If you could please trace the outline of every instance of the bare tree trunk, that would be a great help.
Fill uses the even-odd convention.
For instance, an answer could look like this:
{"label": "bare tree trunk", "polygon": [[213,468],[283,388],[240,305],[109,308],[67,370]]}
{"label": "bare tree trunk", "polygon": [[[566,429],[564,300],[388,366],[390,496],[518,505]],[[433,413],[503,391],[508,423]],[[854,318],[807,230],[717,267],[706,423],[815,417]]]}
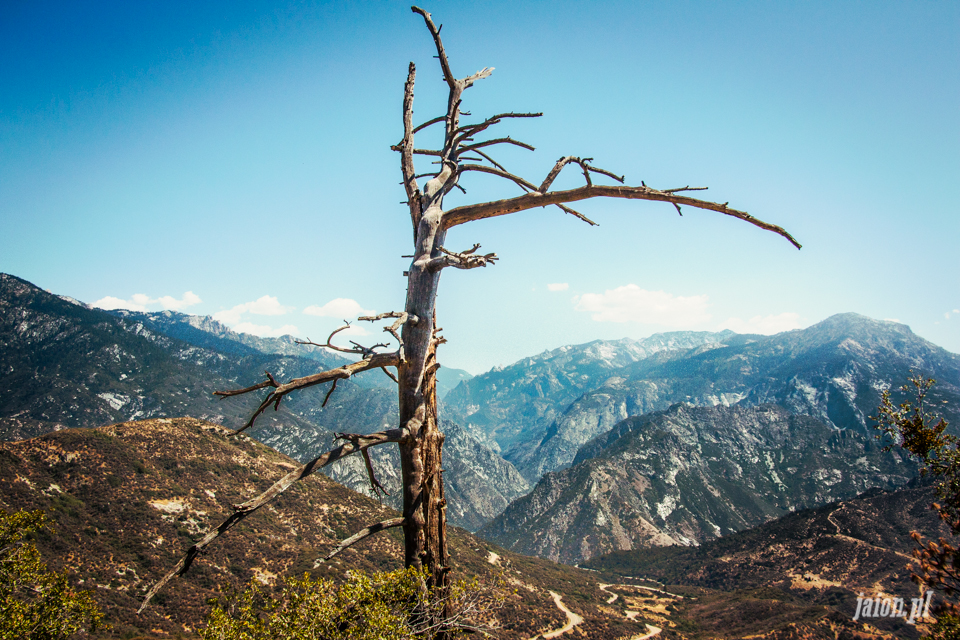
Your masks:
{"label": "bare tree trunk", "polygon": [[436,391],[437,347],[442,340],[437,334],[435,322],[435,306],[441,271],[430,268],[430,261],[440,256],[443,233],[440,229],[441,212],[439,198],[435,206],[429,208],[419,221],[415,256],[408,273],[408,289],[405,311],[410,318],[403,328],[402,337],[404,356],[399,368],[399,396],[400,426],[409,433],[408,440],[400,443],[403,503],[405,550],[405,566],[424,567],[429,573],[429,586],[445,595],[448,579],[446,540],[446,506],[443,494],[442,471],[442,452],[443,436],[439,429]]}

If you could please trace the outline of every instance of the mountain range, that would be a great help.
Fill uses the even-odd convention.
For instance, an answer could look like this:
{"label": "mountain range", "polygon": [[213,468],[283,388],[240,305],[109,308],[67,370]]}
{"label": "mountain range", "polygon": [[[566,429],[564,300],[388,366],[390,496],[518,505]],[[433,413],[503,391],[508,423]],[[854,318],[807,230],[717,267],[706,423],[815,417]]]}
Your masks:
{"label": "mountain range", "polygon": [[[618,549],[654,544],[697,544],[802,508],[851,496],[870,487],[888,488],[909,480],[914,468],[880,452],[872,442],[869,416],[878,404],[881,391],[899,385],[914,371],[938,378],[933,399],[945,401],[945,415],[955,426],[960,405],[960,358],[918,337],[904,325],[843,313],[805,329],[769,336],[674,331],[639,340],[600,341],[558,348],[475,377],[453,369],[443,380],[448,390],[441,403],[446,487],[451,521],[512,548],[574,563]],[[258,401],[252,396],[215,401],[212,391],[246,386],[261,379],[263,370],[288,379],[345,363],[340,355],[283,338],[260,338],[234,332],[210,318],[174,313],[106,312],[42,290],[14,276],[0,275],[0,438],[14,440],[69,427],[89,427],[135,419],[188,416],[230,426],[242,425]],[[287,455],[305,462],[332,446],[335,432],[371,432],[396,423],[396,394],[388,377],[371,374],[342,382],[324,408],[325,389],[311,390],[287,399],[279,412],[268,411],[249,435]],[[394,450],[374,450],[373,463],[386,490],[385,505],[399,506],[399,477]],[[373,496],[361,459],[348,458],[326,471],[331,477],[356,490]],[[816,455],[797,449],[800,442],[823,450]],[[818,478],[817,488],[799,479]]]}
{"label": "mountain range", "polygon": [[691,332],[660,333],[644,340],[600,341],[557,349],[466,380],[446,396],[446,405],[455,421],[486,434],[529,481],[536,482],[543,474],[572,464],[580,447],[628,417],[666,409],[679,401],[698,406],[779,404],[793,413],[810,416],[835,429],[849,429],[865,434],[871,433],[870,415],[878,408],[881,391],[904,384],[912,370],[937,379],[936,399],[946,401],[945,416],[955,424],[960,413],[960,357],[916,336],[907,326],[848,313],[836,315],[807,328],[769,336]]}
{"label": "mountain range", "polygon": [[544,475],[532,492],[513,502],[503,513],[482,528],[478,534],[510,550],[573,564],[614,551],[660,546],[695,545],[754,526],[796,510],[854,496],[872,487],[893,488],[907,483],[916,473],[916,467],[896,452],[884,452],[875,439],[852,430],[837,430],[809,417],[795,415],[776,405],[693,407],[680,403],[666,410],[628,419],[581,447],[573,467]]}
{"label": "mountain range", "polygon": [[[107,312],[46,292],[15,276],[0,274],[0,440],[18,440],[70,427],[90,427],[136,419],[189,416],[237,428],[245,423],[259,401],[254,395],[217,401],[212,391],[244,387],[263,379],[264,370],[280,378],[292,378],[339,366],[348,360],[322,349],[296,344],[293,338],[263,338],[235,333],[212,319],[176,313]],[[393,382],[381,374],[373,373],[342,381],[324,408],[325,389],[313,389],[289,398],[279,412],[268,411],[249,434],[303,462],[332,447],[335,432],[369,433],[396,423],[398,412]],[[445,422],[450,463],[447,478],[448,492],[457,502],[450,512],[451,523],[475,529],[500,512],[513,499],[529,490],[529,485],[510,464],[451,422]],[[396,453],[375,451],[373,458],[387,491],[386,504],[399,505]],[[350,459],[334,464],[328,474],[358,491],[372,493],[361,461]],[[453,371],[446,380],[462,381],[466,372]]]}

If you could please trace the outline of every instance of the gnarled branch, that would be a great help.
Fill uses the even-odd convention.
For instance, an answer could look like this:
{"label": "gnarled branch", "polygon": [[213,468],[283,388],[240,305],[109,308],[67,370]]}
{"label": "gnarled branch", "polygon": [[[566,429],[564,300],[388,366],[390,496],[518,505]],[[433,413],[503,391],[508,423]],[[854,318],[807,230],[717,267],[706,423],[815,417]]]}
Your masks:
{"label": "gnarled branch", "polygon": [[323,558],[321,562],[328,561],[341,552],[356,543],[376,533],[392,528],[404,525],[407,520],[403,517],[399,517],[380,522],[369,526],[363,529],[352,536],[344,540],[332,551]]}
{"label": "gnarled branch", "polygon": [[379,499],[381,494],[390,496],[389,492],[385,489],[376,477],[371,459],[368,451],[365,449],[361,451],[372,490],[377,498]]}
{"label": "gnarled branch", "polygon": [[570,214],[587,223],[593,226],[598,226],[598,224],[581,213],[573,209],[562,204],[556,204],[556,206],[566,213]]}
{"label": "gnarled branch", "polygon": [[457,137],[455,142],[458,144],[472,137],[507,118],[533,118],[542,116],[543,112],[529,113],[519,113],[509,112],[495,115],[489,118],[480,123],[460,127],[456,132]]}
{"label": "gnarled branch", "polygon": [[458,153],[465,153],[476,150],[480,148],[500,144],[511,144],[528,150],[535,151],[535,147],[526,143],[512,139],[508,135],[508,137],[489,140],[478,143],[460,147]]}
{"label": "gnarled branch", "polygon": [[559,159],[553,168],[536,191],[543,193],[547,193],[553,182],[565,166],[572,163],[579,164],[583,171],[586,182],[588,186],[592,186],[592,181],[590,177],[591,172],[596,173],[610,177],[622,184],[624,181],[624,176],[619,176],[609,171],[592,166],[588,163],[594,158],[581,158],[573,156],[566,156]]}
{"label": "gnarled branch", "polygon": [[489,264],[494,264],[498,259],[497,255],[493,253],[482,255],[474,255],[481,245],[475,244],[472,248],[462,252],[452,252],[442,247],[439,248],[444,255],[433,258],[427,263],[427,270],[434,271],[450,266],[461,269],[469,269],[481,267],[485,267]]}
{"label": "gnarled branch", "polygon": [[702,209],[715,211],[744,221],[758,227],[781,235],[799,249],[801,245],[783,228],[767,223],[752,216],[746,212],[730,208],[726,203],[721,204],[697,199],[675,193],[669,193],[644,186],[637,187],[596,185],[589,185],[575,189],[545,193],[537,192],[528,193],[514,198],[458,207],[445,213],[442,222],[445,230],[467,222],[509,214],[538,207],[561,204],[597,197],[604,197],[668,202],[677,205],[686,205]]}
{"label": "gnarled branch", "polygon": [[436,26],[432,20],[431,14],[416,6],[412,6],[410,10],[422,16],[434,40],[436,48],[438,53],[438,57],[444,77],[444,81],[452,88],[456,85],[456,80],[451,70],[449,62],[440,37],[440,31]]}
{"label": "gnarled branch", "polygon": [[403,340],[398,332],[401,326],[409,322],[413,327],[420,321],[415,315],[411,315],[406,312],[386,312],[373,316],[365,316],[358,318],[359,320],[373,322],[388,318],[396,318],[396,320],[392,325],[383,328],[383,331],[390,333],[397,341],[399,346],[398,351],[399,362],[402,363],[405,361]]}
{"label": "gnarled branch", "polygon": [[391,442],[400,442],[408,433],[403,429],[392,429],[372,434],[351,436],[346,443],[327,452],[286,475],[258,496],[246,502],[233,506],[234,512],[215,529],[208,532],[201,540],[190,547],[174,568],[169,571],[163,578],[153,585],[146,595],[138,611],[142,612],[156,593],[172,579],[185,573],[204,548],[248,516],[304,478],[321,468],[358,451],[363,451],[370,447]]}
{"label": "gnarled branch", "polygon": [[[413,149],[414,145],[413,134],[419,129],[412,129],[412,123],[414,87],[416,72],[415,64],[411,62],[408,69],[408,76],[404,89],[403,112],[404,137],[401,143],[401,167],[404,179],[404,186],[407,196],[413,229],[415,234],[421,215],[419,195],[420,191],[413,161]],[[420,127],[428,126],[431,122]]]}
{"label": "gnarled branch", "polygon": [[357,362],[348,364],[338,368],[324,371],[308,376],[297,378],[282,384],[278,382],[268,373],[268,380],[253,386],[238,390],[214,392],[214,395],[225,397],[240,395],[267,387],[274,387],[262,402],[247,423],[232,434],[236,435],[253,426],[256,419],[272,404],[277,410],[281,400],[290,392],[339,379],[345,379],[364,371],[398,365],[400,361],[398,352],[390,353],[377,353]]}

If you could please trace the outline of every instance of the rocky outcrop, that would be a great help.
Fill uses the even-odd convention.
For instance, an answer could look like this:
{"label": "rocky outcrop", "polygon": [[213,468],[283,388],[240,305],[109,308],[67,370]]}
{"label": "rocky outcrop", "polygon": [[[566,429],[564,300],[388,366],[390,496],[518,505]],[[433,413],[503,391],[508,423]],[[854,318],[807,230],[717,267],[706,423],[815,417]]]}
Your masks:
{"label": "rocky outcrop", "polygon": [[793,415],[774,405],[755,407],[692,407],[678,404],[666,411],[628,419],[584,447],[572,468],[546,474],[531,493],[512,503],[504,513],[479,531],[482,536],[512,550],[570,563],[618,550],[667,545],[693,545],[762,523],[789,512],[855,495],[871,487],[893,487],[906,483],[916,471],[895,453],[883,453],[874,440],[851,430],[838,431],[811,418]]}
{"label": "rocky outcrop", "polygon": [[459,385],[445,397],[445,403],[455,419],[474,431],[482,432],[498,445],[508,459],[512,459],[531,442],[537,442],[568,405],[586,392],[618,379],[625,367],[660,353],[673,353],[699,347],[709,348],[733,333],[674,332],[654,335],[644,340],[624,339],[616,341],[599,340],[585,344],[558,348],[475,377]]}

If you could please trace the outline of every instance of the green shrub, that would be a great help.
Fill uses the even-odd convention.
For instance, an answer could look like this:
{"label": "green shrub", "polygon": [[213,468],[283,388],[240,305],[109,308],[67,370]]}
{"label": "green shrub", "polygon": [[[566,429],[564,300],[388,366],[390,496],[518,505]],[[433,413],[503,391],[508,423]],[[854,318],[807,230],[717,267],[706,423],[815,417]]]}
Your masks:
{"label": "green shrub", "polygon": [[46,518],[42,511],[20,511],[10,514],[0,508],[0,640],[60,640],[76,634],[83,634],[101,627],[102,614],[89,592],[76,590],[70,587],[66,574],[48,571],[34,544],[27,539],[29,535],[46,527]]}
{"label": "green shrub", "polygon": [[444,610],[456,612],[445,627],[446,638],[458,637],[459,632],[487,630],[494,611],[502,605],[502,600],[493,589],[482,587],[478,580],[459,582],[452,586],[446,601],[435,600],[425,588],[426,574],[421,570],[410,568],[368,575],[354,571],[347,572],[347,581],[340,585],[323,578],[312,579],[309,575],[285,580],[278,596],[268,595],[263,585],[253,581],[244,592],[224,603],[216,602],[200,635],[205,640],[396,640],[415,637],[427,639],[435,637],[440,628],[436,622]]}

